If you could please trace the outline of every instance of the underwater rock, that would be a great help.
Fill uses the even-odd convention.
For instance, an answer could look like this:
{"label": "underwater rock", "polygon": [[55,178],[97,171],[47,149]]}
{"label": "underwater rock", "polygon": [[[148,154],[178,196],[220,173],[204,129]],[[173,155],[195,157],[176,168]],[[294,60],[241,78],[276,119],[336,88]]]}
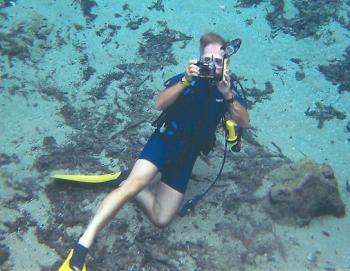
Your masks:
{"label": "underwater rock", "polygon": [[330,105],[325,105],[320,102],[316,102],[315,105],[316,105],[316,109],[314,110],[310,110],[310,106],[305,112],[305,115],[314,118],[318,120],[318,128],[323,128],[325,120],[330,120],[334,118],[336,118],[340,120],[344,120],[346,118],[346,114],[337,110]]}
{"label": "underwater rock", "polygon": [[267,212],[277,221],[284,224],[295,224],[300,226],[304,226],[309,224],[311,220],[315,217],[327,215],[332,215],[336,217],[345,217],[345,205],[340,197],[337,180],[331,167],[326,164],[319,165],[312,161],[304,159],[293,165],[283,166],[271,174],[275,184],[269,191],[264,202],[264,206]]}

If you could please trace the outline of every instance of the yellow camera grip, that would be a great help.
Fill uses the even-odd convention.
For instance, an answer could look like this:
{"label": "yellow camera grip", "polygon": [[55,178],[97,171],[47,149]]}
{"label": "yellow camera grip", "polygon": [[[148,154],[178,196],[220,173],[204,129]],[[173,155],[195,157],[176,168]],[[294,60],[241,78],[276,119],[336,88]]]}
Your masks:
{"label": "yellow camera grip", "polygon": [[228,143],[233,143],[233,144],[237,142],[237,135],[235,131],[235,129],[234,122],[231,120],[226,120],[226,128],[228,132],[228,134],[227,139],[226,139]]}
{"label": "yellow camera grip", "polygon": [[229,69],[228,66],[229,68],[229,63],[230,59],[228,57],[224,57],[223,64],[222,80],[223,80],[226,78],[224,77],[226,73]]}

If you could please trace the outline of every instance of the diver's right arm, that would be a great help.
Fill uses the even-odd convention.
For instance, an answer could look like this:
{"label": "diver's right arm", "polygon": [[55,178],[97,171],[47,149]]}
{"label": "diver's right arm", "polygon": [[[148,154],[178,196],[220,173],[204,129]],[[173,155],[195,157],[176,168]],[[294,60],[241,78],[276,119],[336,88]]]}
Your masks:
{"label": "diver's right arm", "polygon": [[[184,85],[181,81],[176,84],[166,88],[159,94],[156,100],[156,108],[161,111],[165,109],[175,102],[177,99],[181,94],[186,87],[185,84]],[[194,59],[188,62],[186,66],[185,76],[187,81],[191,82],[194,76],[198,76],[199,72],[199,68],[195,65],[198,61]]]}

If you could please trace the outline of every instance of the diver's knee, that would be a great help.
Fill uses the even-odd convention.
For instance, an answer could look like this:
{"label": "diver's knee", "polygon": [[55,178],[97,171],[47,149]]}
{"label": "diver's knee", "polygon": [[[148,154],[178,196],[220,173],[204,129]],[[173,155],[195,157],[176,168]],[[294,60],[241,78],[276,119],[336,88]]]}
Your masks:
{"label": "diver's knee", "polygon": [[144,189],[148,184],[149,182],[140,178],[127,178],[124,182],[123,180],[123,184],[120,188],[118,188],[123,190],[123,194],[130,200],[136,197],[138,193]]}
{"label": "diver's knee", "polygon": [[158,217],[156,218],[152,221],[154,225],[158,227],[159,228],[164,228],[170,224],[172,220],[172,217],[168,218],[170,217]]}

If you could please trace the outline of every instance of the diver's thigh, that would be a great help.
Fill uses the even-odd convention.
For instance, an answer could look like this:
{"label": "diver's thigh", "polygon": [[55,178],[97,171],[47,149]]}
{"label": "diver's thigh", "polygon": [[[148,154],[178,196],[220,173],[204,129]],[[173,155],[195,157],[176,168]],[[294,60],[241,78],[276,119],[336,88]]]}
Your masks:
{"label": "diver's thigh", "polygon": [[136,182],[134,181],[149,183],[155,176],[158,172],[158,169],[154,164],[147,160],[143,159],[138,159],[135,163],[128,177],[122,184],[123,185],[129,182]]}

